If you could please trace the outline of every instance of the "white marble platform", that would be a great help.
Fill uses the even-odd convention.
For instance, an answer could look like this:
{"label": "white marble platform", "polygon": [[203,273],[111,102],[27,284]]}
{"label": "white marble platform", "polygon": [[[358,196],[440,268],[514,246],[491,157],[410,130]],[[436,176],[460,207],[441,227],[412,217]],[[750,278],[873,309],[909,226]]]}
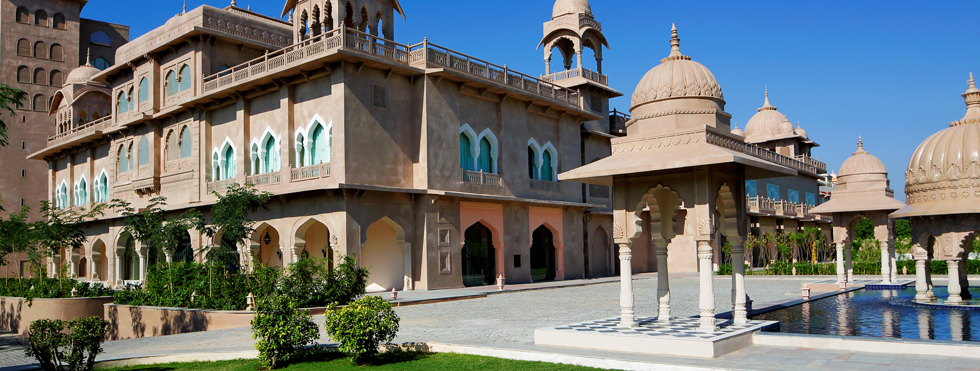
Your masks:
{"label": "white marble platform", "polygon": [[679,318],[666,322],[658,322],[655,317],[645,317],[637,318],[638,328],[620,328],[618,317],[601,320],[535,330],[535,345],[541,345],[647,354],[710,358],[714,358],[752,345],[752,334],[767,327],[778,325],[777,321],[751,321],[745,325],[736,325],[730,320],[717,320],[717,332],[709,333],[697,331],[700,324],[698,317]]}

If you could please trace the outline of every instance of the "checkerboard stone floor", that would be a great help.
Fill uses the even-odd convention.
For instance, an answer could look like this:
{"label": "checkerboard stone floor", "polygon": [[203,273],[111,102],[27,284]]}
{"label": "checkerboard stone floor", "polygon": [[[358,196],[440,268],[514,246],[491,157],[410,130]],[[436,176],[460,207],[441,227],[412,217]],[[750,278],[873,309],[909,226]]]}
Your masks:
{"label": "checkerboard stone floor", "polygon": [[620,321],[618,317],[608,319],[556,327],[551,330],[563,331],[592,332],[614,335],[635,336],[669,338],[680,340],[715,341],[748,331],[754,331],[776,323],[769,321],[753,321],[745,325],[738,325],[729,320],[720,320],[716,323],[717,331],[712,333],[700,332],[698,329],[700,325],[699,318],[694,317],[686,318],[675,318],[668,322],[659,322],[656,317],[647,317],[637,318],[638,328],[626,328],[618,327]]}

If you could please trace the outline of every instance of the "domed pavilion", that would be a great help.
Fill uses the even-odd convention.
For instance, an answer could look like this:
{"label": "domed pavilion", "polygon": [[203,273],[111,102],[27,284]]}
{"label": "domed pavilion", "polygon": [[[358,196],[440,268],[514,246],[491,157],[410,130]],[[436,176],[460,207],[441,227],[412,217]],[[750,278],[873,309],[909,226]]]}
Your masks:
{"label": "domed pavilion", "polygon": [[[721,86],[708,68],[681,53],[678,31],[673,27],[670,54],[644,75],[632,95],[631,118],[626,124],[626,137],[612,139],[612,156],[558,175],[558,179],[613,186],[614,240],[619,247],[621,267],[621,327],[634,327],[653,322],[671,322],[668,259],[672,269],[700,272],[700,331],[712,333],[717,330],[713,289],[713,264],[721,246],[731,242],[731,261],[743,262],[743,245],[748,227],[745,210],[745,179],[796,175],[801,162],[744,142],[742,137],[732,133]],[[654,265],[658,271],[659,316],[635,318],[631,274],[633,268],[648,269]],[[733,317],[736,324],[747,323],[746,302],[742,264],[735,264],[733,271]]]}
{"label": "domed pavilion", "polygon": [[967,91],[962,95],[967,105],[967,112],[963,118],[950,123],[949,127],[934,134],[923,141],[913,153],[906,174],[906,184],[907,206],[890,215],[891,218],[906,218],[911,220],[913,251],[916,262],[916,300],[929,301],[936,299],[931,286],[930,259],[946,260],[949,275],[947,304],[959,304],[971,301],[966,269],[967,257],[972,251],[972,244],[980,229],[980,90],[976,86],[971,72]]}
{"label": "domed pavilion", "polygon": [[887,171],[882,161],[863,149],[863,140],[859,137],[857,149],[841,166],[837,186],[831,200],[812,209],[810,212],[834,216],[834,232],[837,260],[837,270],[838,282],[853,282],[853,277],[851,244],[854,240],[855,226],[865,218],[869,218],[874,226],[875,237],[881,242],[881,266],[882,284],[891,284],[897,281],[893,227],[887,215],[902,208],[905,204],[895,199],[887,175]]}

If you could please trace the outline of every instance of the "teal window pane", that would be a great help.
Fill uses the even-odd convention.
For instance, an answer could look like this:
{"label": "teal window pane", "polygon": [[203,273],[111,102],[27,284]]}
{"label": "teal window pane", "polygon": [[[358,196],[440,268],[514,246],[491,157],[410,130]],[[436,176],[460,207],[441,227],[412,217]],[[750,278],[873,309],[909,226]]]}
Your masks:
{"label": "teal window pane", "polygon": [[792,203],[800,203],[799,192],[796,190],[788,190],[788,201]]}
{"label": "teal window pane", "polygon": [[165,90],[165,95],[168,96],[175,94],[177,91],[177,82],[176,73],[171,71],[167,73],[166,79]]}
{"label": "teal window pane", "polygon": [[806,193],[805,198],[806,196],[806,204],[812,206],[816,206],[816,198],[814,193]]}
{"label": "teal window pane", "polygon": [[179,91],[183,91],[191,89],[191,84],[192,80],[191,75],[190,68],[188,65],[184,65],[180,71],[180,76]]}
{"label": "teal window pane", "polygon": [[138,162],[140,166],[148,165],[149,161],[149,154],[148,141],[145,135],[140,138],[138,149]]}
{"label": "teal window pane", "polygon": [[142,103],[148,100],[149,96],[149,84],[147,78],[144,77],[140,80],[138,94],[138,103]]}
{"label": "teal window pane", "polygon": [[222,168],[223,172],[222,176],[222,180],[226,179],[230,179],[236,176],[237,171],[236,167],[236,163],[233,149],[231,147],[227,147],[224,152],[222,162]]}
{"label": "teal window pane", "polygon": [[185,127],[181,133],[179,146],[180,148],[180,158],[187,158],[191,156],[191,144],[192,146],[191,134],[189,128]]}
{"label": "teal window pane", "polygon": [[268,138],[265,144],[265,152],[263,160],[265,167],[264,172],[271,172],[274,167],[275,155],[275,144],[273,138]]}
{"label": "teal window pane", "polygon": [[750,197],[756,197],[758,196],[757,189],[757,185],[755,180],[747,180],[745,183],[746,194]]}
{"label": "teal window pane", "polygon": [[325,150],[325,139],[323,127],[317,124],[311,136],[311,146],[310,151],[311,161],[311,165],[314,165],[326,162],[324,154]]}
{"label": "teal window pane", "polygon": [[550,181],[554,181],[553,177],[552,154],[548,151],[543,151],[543,162],[540,176],[542,180]]}
{"label": "teal window pane", "polygon": [[460,156],[461,168],[464,170],[472,170],[472,165],[473,161],[471,149],[471,141],[467,135],[460,133]]}
{"label": "teal window pane", "polygon": [[128,162],[125,149],[123,146],[120,146],[117,157],[117,172],[121,173],[128,171]]}
{"label": "teal window pane", "polygon": [[778,185],[771,184],[767,184],[767,197],[775,201],[781,201],[779,187]]}
{"label": "teal window pane", "polygon": [[487,138],[483,138],[480,142],[480,148],[479,163],[480,171],[486,173],[493,173],[491,154],[492,146]]}
{"label": "teal window pane", "polygon": [[126,94],[125,92],[121,92],[117,97],[117,103],[116,101],[117,109],[117,114],[123,114],[127,112],[128,110],[128,103],[126,100]]}
{"label": "teal window pane", "polygon": [[78,204],[81,205],[86,205],[87,203],[88,198],[87,189],[87,182],[83,179],[82,179],[79,184],[79,200],[77,200]]}

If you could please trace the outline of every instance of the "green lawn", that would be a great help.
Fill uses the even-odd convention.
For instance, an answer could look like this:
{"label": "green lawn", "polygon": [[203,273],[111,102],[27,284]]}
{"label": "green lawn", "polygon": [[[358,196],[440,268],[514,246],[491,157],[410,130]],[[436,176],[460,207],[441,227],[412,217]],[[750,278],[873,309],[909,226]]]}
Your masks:
{"label": "green lawn", "polygon": [[[548,371],[553,370],[600,370],[593,368],[540,362],[520,361],[489,357],[448,353],[420,353],[399,352],[383,354],[372,366],[353,366],[349,358],[339,353],[311,356],[301,360],[297,360],[284,369],[292,371],[321,370],[469,370],[475,371],[506,370]],[[113,370],[176,371],[250,371],[261,370],[258,360],[236,360],[234,361],[176,363],[140,366],[112,369]]]}

